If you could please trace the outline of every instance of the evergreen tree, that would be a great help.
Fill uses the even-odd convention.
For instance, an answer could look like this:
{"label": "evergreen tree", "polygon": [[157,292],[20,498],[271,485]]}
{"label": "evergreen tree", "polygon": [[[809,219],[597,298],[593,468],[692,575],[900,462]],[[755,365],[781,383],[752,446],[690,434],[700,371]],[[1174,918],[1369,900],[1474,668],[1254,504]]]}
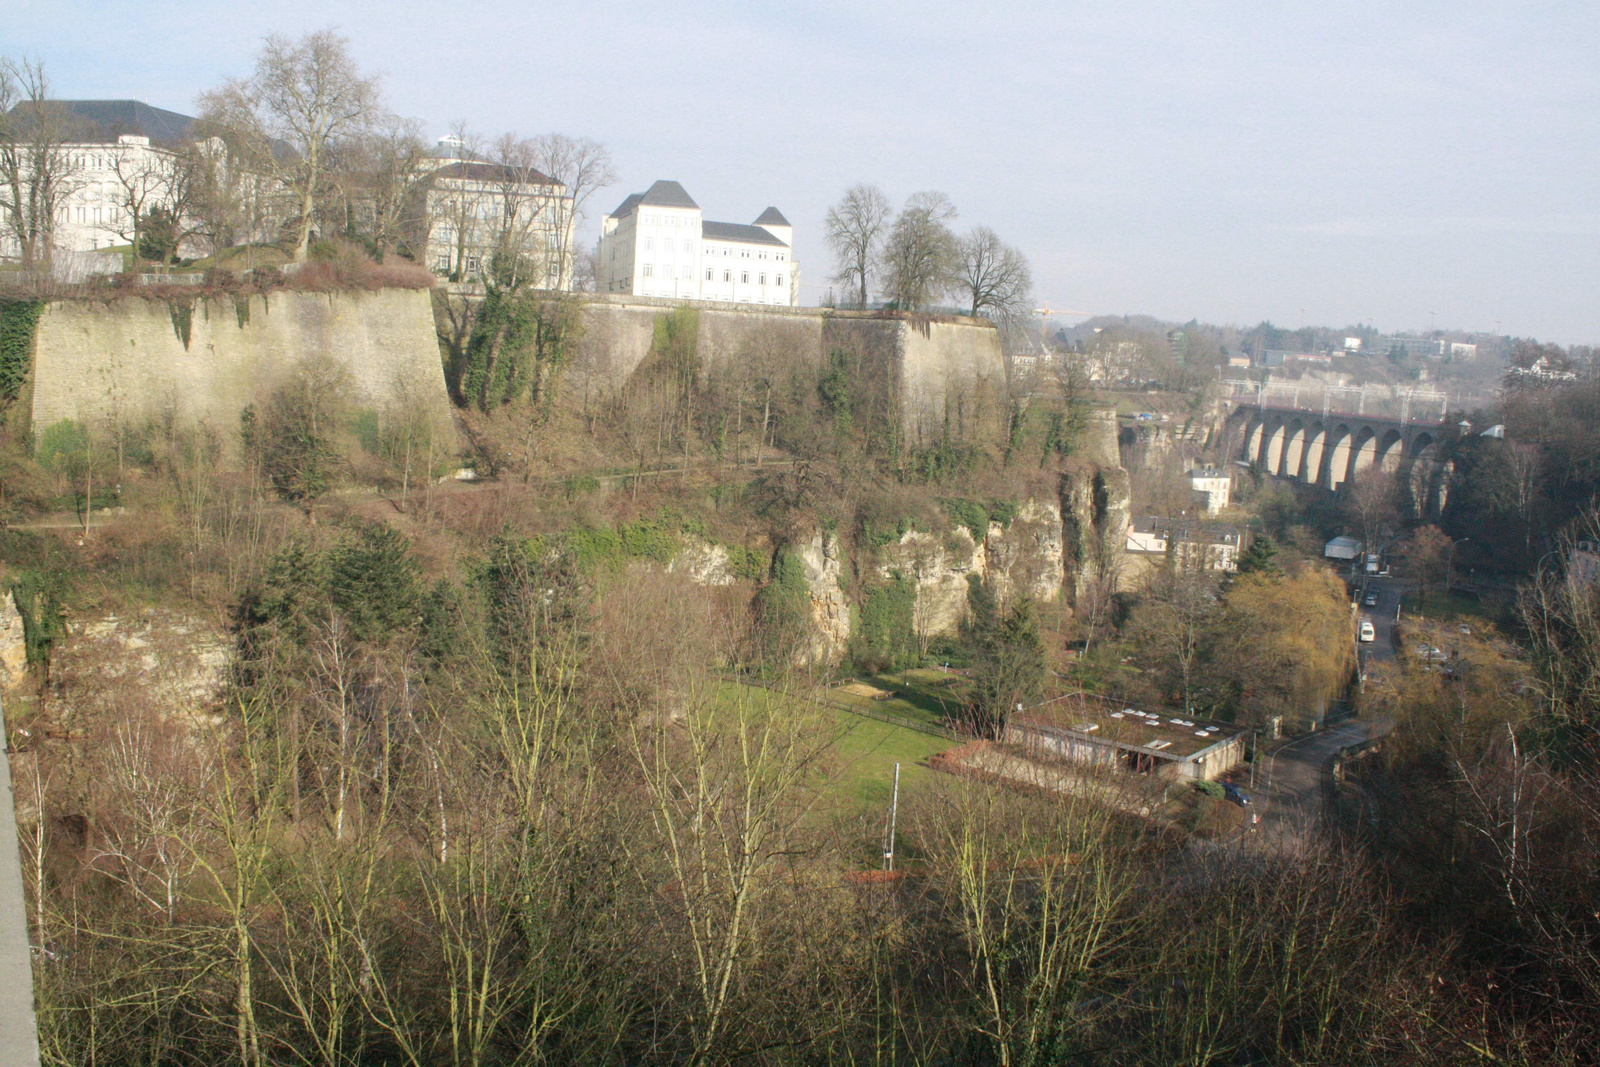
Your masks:
{"label": "evergreen tree", "polygon": [[352,632],[358,639],[381,640],[416,621],[418,610],[418,568],[404,536],[386,524],[372,521],[359,527],[354,538],[335,548],[330,554],[328,569],[328,591],[331,602],[342,613]]}
{"label": "evergreen tree", "polygon": [[997,738],[1003,735],[1008,718],[1017,708],[1036,701],[1043,687],[1045,671],[1044,653],[1030,601],[1023,599],[1008,609],[1001,607],[988,585],[974,578],[969,579],[969,617],[963,633],[971,652],[972,692],[967,709],[971,726],[980,737]]}
{"label": "evergreen tree", "polygon": [[1271,538],[1265,535],[1258,535],[1252,542],[1249,548],[1239,556],[1237,568],[1239,574],[1261,574],[1267,576],[1277,576],[1282,574],[1282,569],[1276,561],[1277,549]]}

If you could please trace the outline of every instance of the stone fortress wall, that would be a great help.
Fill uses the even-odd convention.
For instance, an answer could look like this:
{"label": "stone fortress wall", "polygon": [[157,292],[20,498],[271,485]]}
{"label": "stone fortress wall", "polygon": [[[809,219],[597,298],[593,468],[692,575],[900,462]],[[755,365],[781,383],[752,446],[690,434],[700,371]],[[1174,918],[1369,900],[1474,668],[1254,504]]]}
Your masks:
{"label": "stone fortress wall", "polygon": [[598,296],[587,299],[583,336],[564,376],[570,405],[588,410],[616,395],[649,359],[655,320],[677,307],[692,306],[698,319],[696,345],[703,376],[726,375],[739,364],[771,371],[804,367],[818,372],[835,351],[849,354],[863,379],[877,383],[898,415],[907,444],[919,448],[937,439],[948,416],[982,418],[988,407],[1003,413],[1008,376],[997,330],[986,320],[952,316],[904,317],[829,309],[682,303],[665,299],[628,296]]}
{"label": "stone fortress wall", "polygon": [[40,316],[35,334],[30,415],[34,436],[65,418],[95,426],[167,418],[211,425],[228,446],[236,444],[241,412],[294,374],[304,360],[325,357],[348,371],[353,404],[380,409],[411,404],[448,425],[450,411],[428,291],[390,289],[373,292],[324,293],[275,291],[266,295],[199,297],[189,302],[130,297],[52,302]]}
{"label": "stone fortress wall", "polygon": [[[243,408],[259,401],[308,358],[328,358],[347,369],[356,406],[418,405],[443,421],[450,417],[433,302],[444,294],[395,289],[372,292],[321,293],[280,291],[250,297],[227,295],[167,300],[134,297],[53,302],[41,314],[35,336],[30,413],[34,436],[63,419],[130,425],[156,417],[208,423],[233,444]],[[997,332],[987,321],[950,317],[916,319],[828,309],[696,304],[697,352],[704,377],[758,371],[780,377],[796,370],[818,372],[835,352],[844,352],[898,418],[907,445],[920,448],[937,439],[948,419],[1003,417],[1007,374]],[[583,334],[563,377],[566,401],[573,409],[591,410],[622,390],[649,357],[656,320],[683,305],[670,300],[596,295],[585,303]]]}

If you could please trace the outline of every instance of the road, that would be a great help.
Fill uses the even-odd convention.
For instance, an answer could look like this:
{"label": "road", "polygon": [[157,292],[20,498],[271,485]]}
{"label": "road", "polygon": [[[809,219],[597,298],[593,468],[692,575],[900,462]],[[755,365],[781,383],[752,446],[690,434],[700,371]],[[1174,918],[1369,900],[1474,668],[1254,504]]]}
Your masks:
{"label": "road", "polygon": [[1369,578],[1365,592],[1378,592],[1378,603],[1373,606],[1362,605],[1360,619],[1372,622],[1376,633],[1376,641],[1360,643],[1359,647],[1363,660],[1363,669],[1367,662],[1380,662],[1394,659],[1394,646],[1393,635],[1396,615],[1403,591],[1403,583],[1395,578]]}
{"label": "road", "polygon": [[1305,841],[1310,839],[1322,812],[1322,771],[1339,750],[1388,733],[1391,724],[1363,719],[1348,719],[1289,743],[1264,758],[1258,772],[1256,787],[1252,793],[1254,812],[1262,817],[1257,831],[1267,836]]}

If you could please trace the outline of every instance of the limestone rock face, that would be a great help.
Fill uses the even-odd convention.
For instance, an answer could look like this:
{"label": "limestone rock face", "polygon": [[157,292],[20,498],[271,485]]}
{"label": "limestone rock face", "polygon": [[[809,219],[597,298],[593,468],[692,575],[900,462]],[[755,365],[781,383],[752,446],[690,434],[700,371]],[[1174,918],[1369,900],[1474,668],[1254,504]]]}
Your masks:
{"label": "limestone rock face", "polygon": [[913,530],[877,551],[876,576],[886,580],[897,574],[915,583],[914,627],[924,637],[955,633],[968,612],[969,576],[989,581],[1002,601],[1024,596],[1040,602],[1054,602],[1060,595],[1065,576],[1062,512],[1054,501],[1025,500],[1009,525],[990,523],[982,542],[962,526],[943,536]]}
{"label": "limestone rock face", "polygon": [[7,592],[0,599],[0,686],[9,689],[19,684],[26,675],[28,665],[24,624],[11,592]]}
{"label": "limestone rock face", "polygon": [[880,578],[889,579],[896,574],[915,583],[914,628],[919,635],[928,636],[954,632],[967,613],[968,575],[984,576],[987,569],[987,555],[984,543],[977,542],[965,527],[958,527],[945,537],[914,530],[907,531],[898,541],[879,549],[877,571]]}
{"label": "limestone rock face", "polygon": [[1016,597],[1026,597],[1039,602],[1053,602],[1059,597],[1065,577],[1063,526],[1059,503],[1030,498],[1021,505],[1009,526],[991,522],[985,544],[986,576],[1003,601]]}
{"label": "limestone rock face", "polygon": [[116,712],[120,706],[142,705],[165,719],[196,725],[221,723],[217,707],[225,689],[234,649],[225,631],[193,618],[162,612],[150,612],[137,617],[110,617],[69,623],[67,636],[53,651],[52,688],[58,691],[59,704],[79,718]]}
{"label": "limestone rock face", "polygon": [[711,586],[728,586],[734,583],[735,577],[730,566],[728,547],[688,535],[684,539],[684,548],[667,564],[668,573],[682,574],[697,584]]}
{"label": "limestone rock face", "polygon": [[842,556],[837,539],[831,534],[819,530],[806,542],[795,546],[793,550],[803,565],[811,600],[811,632],[809,645],[803,656],[806,665],[820,666],[838,662],[846,653],[851,633],[849,606],[839,580],[842,568]]}

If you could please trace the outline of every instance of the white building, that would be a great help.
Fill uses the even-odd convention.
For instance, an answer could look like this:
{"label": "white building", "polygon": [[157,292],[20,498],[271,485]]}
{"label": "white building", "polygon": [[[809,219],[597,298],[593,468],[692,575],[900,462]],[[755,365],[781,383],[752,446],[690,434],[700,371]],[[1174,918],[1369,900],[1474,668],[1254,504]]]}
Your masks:
{"label": "white building", "polygon": [[1207,515],[1216,515],[1230,505],[1231,475],[1228,470],[1205,467],[1198,467],[1190,470],[1187,474],[1192,490],[1196,495],[1198,502],[1204,506]]}
{"label": "white building", "polygon": [[677,181],[657,181],[645,192],[630,195],[603,220],[596,267],[598,292],[682,299],[790,306],[798,305],[798,266],[792,258],[793,227],[775,207],[768,207],[751,225],[704,220],[700,208]]}
{"label": "white building", "polygon": [[1145,517],[1129,522],[1126,541],[1126,550],[1131,573],[1146,572],[1168,561],[1181,572],[1215,571],[1236,572],[1242,537],[1238,528],[1231,525],[1197,520]]}
{"label": "white building", "polygon": [[[65,194],[55,222],[51,241],[56,252],[81,253],[130,244],[134,230],[134,209],[145,215],[153,208],[166,206],[172,198],[178,169],[176,149],[193,141],[194,118],[133,100],[65,100],[53,102],[69,113],[74,126],[69,142],[60,147],[68,162]],[[10,237],[6,237],[0,255],[13,258],[21,252]]]}

